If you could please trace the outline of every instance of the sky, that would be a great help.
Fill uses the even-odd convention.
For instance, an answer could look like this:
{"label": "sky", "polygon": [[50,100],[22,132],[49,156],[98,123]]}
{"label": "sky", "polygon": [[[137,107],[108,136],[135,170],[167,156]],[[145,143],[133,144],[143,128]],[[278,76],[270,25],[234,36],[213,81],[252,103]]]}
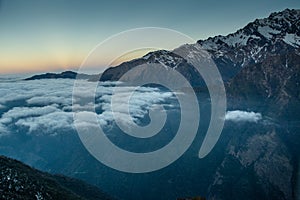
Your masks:
{"label": "sky", "polygon": [[[171,29],[181,32],[197,40],[217,35],[225,35],[233,32],[257,18],[267,17],[271,12],[280,11],[286,8],[300,8],[300,0],[254,0],[250,1],[232,0],[223,1],[215,0],[175,0],[169,1],[149,0],[145,1],[141,0],[111,0],[107,1],[97,0],[17,0],[0,0],[0,74],[58,71],[79,67],[95,46],[111,36],[130,29],[145,27],[159,27]],[[169,41],[171,49],[176,47],[176,41]],[[94,66],[101,68],[104,62],[100,60]],[[137,58],[146,52],[142,52],[132,55]],[[133,58],[126,55],[126,59]],[[113,49],[118,47],[114,45]]]}

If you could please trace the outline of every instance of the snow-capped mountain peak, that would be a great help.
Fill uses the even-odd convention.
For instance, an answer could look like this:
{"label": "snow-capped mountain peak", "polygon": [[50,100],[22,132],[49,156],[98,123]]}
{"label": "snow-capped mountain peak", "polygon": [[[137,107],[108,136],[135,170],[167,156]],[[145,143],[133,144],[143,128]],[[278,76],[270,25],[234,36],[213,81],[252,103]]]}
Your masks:
{"label": "snow-capped mountain peak", "polygon": [[[260,63],[273,56],[284,55],[288,52],[295,51],[300,55],[300,10],[287,9],[281,12],[274,12],[269,17],[262,19],[258,19],[250,23],[243,28],[233,33],[226,36],[220,36],[211,37],[205,40],[200,40],[194,44],[186,44],[177,48],[172,51],[162,50],[151,52],[141,58],[123,63],[118,66],[109,68],[102,74],[101,81],[112,80],[118,80],[122,74],[132,68],[143,64],[152,63],[162,63],[167,69],[172,68],[186,75],[187,78],[197,85],[202,84],[201,80],[195,77],[197,73],[193,68],[194,65],[192,61],[196,58],[202,60],[210,59],[214,61],[225,81],[229,80],[237,74],[243,67],[254,64]],[[286,64],[290,61],[285,60]]]}
{"label": "snow-capped mountain peak", "polygon": [[235,48],[245,46],[254,41],[258,42],[258,41],[262,40],[275,43],[277,40],[281,40],[290,45],[296,47],[300,47],[300,10],[291,9],[286,9],[285,11],[272,13],[268,18],[261,19],[257,19],[253,22],[249,23],[248,25],[234,33],[230,34],[226,36],[217,36],[210,38],[206,40],[199,40],[198,43],[201,44],[204,49],[211,50],[215,50],[219,49],[224,46]]}

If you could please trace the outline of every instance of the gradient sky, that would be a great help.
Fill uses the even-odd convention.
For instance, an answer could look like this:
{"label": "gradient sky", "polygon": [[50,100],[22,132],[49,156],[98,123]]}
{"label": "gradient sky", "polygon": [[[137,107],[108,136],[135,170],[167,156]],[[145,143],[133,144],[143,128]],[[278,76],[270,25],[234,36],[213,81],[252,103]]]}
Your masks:
{"label": "gradient sky", "polygon": [[168,1],[150,0],[134,0],[130,1],[114,0],[105,1],[79,0],[0,0],[0,74],[8,73],[39,72],[63,70],[79,66],[87,55],[98,43],[115,34],[129,29],[141,27],[162,27],[177,30],[197,40],[221,34],[222,35],[234,32],[256,18],[267,17],[271,12],[280,11],[286,8],[300,8],[300,0],[254,0],[250,1],[232,0],[221,1],[217,0],[193,0],[189,1],[177,0]]}

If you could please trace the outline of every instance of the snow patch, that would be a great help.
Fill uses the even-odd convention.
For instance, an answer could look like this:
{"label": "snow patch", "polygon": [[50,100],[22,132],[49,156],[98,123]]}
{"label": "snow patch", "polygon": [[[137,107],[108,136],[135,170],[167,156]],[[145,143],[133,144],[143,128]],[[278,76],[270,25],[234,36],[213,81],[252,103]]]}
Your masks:
{"label": "snow patch", "polygon": [[231,35],[222,41],[228,44],[230,46],[237,46],[242,45],[242,46],[246,45],[248,40],[251,37],[246,35],[245,35],[241,33],[239,34]]}
{"label": "snow patch", "polygon": [[300,45],[300,37],[294,34],[286,34],[283,39],[285,43],[286,43],[290,45],[295,47],[299,47]]}
{"label": "snow patch", "polygon": [[272,38],[274,34],[279,34],[280,32],[280,31],[270,28],[272,27],[266,26],[262,26],[261,28],[261,26],[257,28],[258,32],[262,35],[267,39],[271,39]]}

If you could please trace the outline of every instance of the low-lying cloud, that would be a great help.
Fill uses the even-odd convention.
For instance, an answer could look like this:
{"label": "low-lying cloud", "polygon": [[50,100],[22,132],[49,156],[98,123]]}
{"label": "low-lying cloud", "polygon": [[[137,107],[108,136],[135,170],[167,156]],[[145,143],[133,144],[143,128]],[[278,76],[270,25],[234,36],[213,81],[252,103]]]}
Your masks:
{"label": "low-lying cloud", "polygon": [[[28,134],[45,134],[49,135],[58,134],[63,131],[74,130],[74,118],[73,120],[74,111],[79,112],[92,112],[96,109],[101,111],[97,115],[98,121],[101,126],[106,126],[111,125],[115,118],[121,119],[122,123],[126,124],[132,121],[138,122],[140,118],[144,117],[148,112],[152,105],[159,104],[166,104],[166,100],[174,97],[174,93],[159,90],[158,88],[142,87],[137,88],[131,98],[129,104],[129,108],[132,119],[127,117],[125,108],[127,103],[123,97],[127,95],[132,88],[120,86],[115,86],[121,88],[116,96],[116,105],[114,108],[115,113],[112,113],[111,100],[113,93],[113,83],[105,84],[99,84],[95,96],[95,104],[89,103],[85,105],[76,104],[76,98],[82,98],[93,95],[92,92],[94,92],[88,81],[82,80],[81,89],[82,93],[75,97],[74,105],[72,105],[72,96],[74,80],[62,79],[56,80],[43,80],[27,81],[5,82],[0,82],[0,135],[6,135],[10,132],[14,132],[17,130],[27,131]],[[88,118],[85,124],[88,125]]]}
{"label": "low-lying cloud", "polygon": [[233,110],[235,111],[227,111],[225,116],[225,120],[229,121],[238,122],[257,122],[262,119],[262,117],[261,113],[256,113],[252,111],[250,112],[238,110]]}
{"label": "low-lying cloud", "polygon": [[14,124],[20,127],[28,127],[30,133],[35,132],[39,134],[46,135],[44,134],[51,135],[55,135],[63,131],[68,130],[72,128],[73,120],[73,114],[69,112],[70,113],[66,112],[59,111],[55,112],[36,117],[30,117],[22,119],[20,119]]}

